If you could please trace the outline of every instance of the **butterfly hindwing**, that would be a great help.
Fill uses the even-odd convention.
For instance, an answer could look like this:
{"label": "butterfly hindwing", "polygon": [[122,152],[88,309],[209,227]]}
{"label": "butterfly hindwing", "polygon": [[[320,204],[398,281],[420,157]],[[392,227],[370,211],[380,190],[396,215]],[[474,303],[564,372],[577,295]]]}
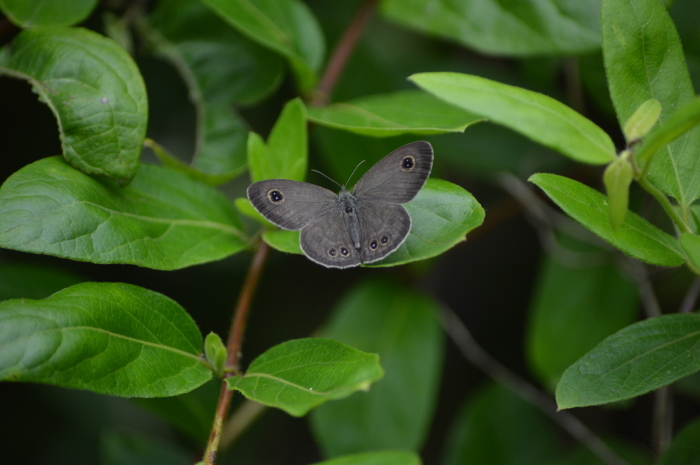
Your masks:
{"label": "butterfly hindwing", "polygon": [[425,141],[417,141],[403,146],[390,153],[368,170],[355,186],[352,193],[361,199],[368,198],[372,200],[400,204],[408,202],[413,199],[423,186],[429,176],[432,167],[433,157],[433,151],[431,145]]}
{"label": "butterfly hindwing", "polygon": [[340,211],[334,209],[317,219],[301,231],[300,244],[304,253],[313,261],[327,267],[338,268],[345,268],[357,266],[361,263],[360,252],[353,247],[351,238],[345,220]]}
{"label": "butterfly hindwing", "polygon": [[402,205],[380,202],[364,201],[358,212],[358,219],[360,224],[361,238],[361,259],[363,263],[371,263],[382,259],[397,249],[406,240],[411,228],[411,217]]}
{"label": "butterfly hindwing", "polygon": [[256,209],[268,220],[279,227],[289,230],[298,230],[303,228],[319,217],[324,215],[333,208],[338,197],[330,190],[308,183],[282,179],[273,179],[260,181],[252,184],[247,191],[248,198]]}

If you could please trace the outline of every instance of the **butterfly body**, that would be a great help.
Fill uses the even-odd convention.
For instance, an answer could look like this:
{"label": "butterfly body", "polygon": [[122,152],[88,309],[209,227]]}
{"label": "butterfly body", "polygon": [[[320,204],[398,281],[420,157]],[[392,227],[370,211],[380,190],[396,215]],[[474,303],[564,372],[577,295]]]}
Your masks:
{"label": "butterfly body", "polygon": [[396,250],[405,240],[411,230],[411,219],[403,204],[413,199],[423,186],[431,171],[433,158],[432,148],[428,142],[418,141],[396,149],[377,163],[358,181],[351,193],[343,186],[339,194],[309,183],[280,179],[266,180],[253,183],[248,189],[248,197],[255,208],[268,220],[281,228],[291,230],[301,230],[300,243],[302,250],[313,261],[330,268],[346,268],[380,260]]}

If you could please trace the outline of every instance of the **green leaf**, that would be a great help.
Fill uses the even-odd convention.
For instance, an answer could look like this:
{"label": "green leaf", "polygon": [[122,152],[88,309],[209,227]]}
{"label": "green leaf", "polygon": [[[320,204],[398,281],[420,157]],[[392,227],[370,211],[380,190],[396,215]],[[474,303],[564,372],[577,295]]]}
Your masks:
{"label": "green leaf", "polygon": [[438,304],[425,296],[387,280],[372,280],[354,288],[335,309],[324,335],[341,341],[365,351],[378,352],[387,374],[368,393],[359,393],[347,399],[327,404],[312,412],[311,419],[312,430],[325,455],[331,457],[352,453],[384,449],[420,450],[429,430],[437,397],[443,354],[444,336],[438,321]]}
{"label": "green leaf", "polygon": [[583,184],[568,178],[552,174],[539,173],[530,177],[530,181],[542,189],[566,213],[585,227],[628,255],[651,264],[666,266],[679,266],[686,261],[675,239],[633,212],[628,212],[623,223],[614,231],[610,223],[607,199],[604,195]]}
{"label": "green leaf", "polygon": [[605,186],[609,204],[608,208],[610,223],[613,231],[617,230],[622,224],[627,214],[629,202],[629,189],[634,175],[632,166],[628,159],[629,151],[624,151],[621,155],[606,167],[603,176],[603,181]]}
{"label": "green leaf", "polygon": [[129,400],[142,408],[163,418],[172,426],[192,439],[199,445],[204,446],[209,438],[210,429],[213,422],[222,382],[216,378],[191,391],[173,397],[149,398],[133,398]]}
{"label": "green leaf", "polygon": [[281,252],[299,254],[303,254],[300,244],[300,231],[292,231],[277,229],[270,231],[265,231],[262,236],[264,241],[273,248]]}
{"label": "green leaf", "polygon": [[308,149],[306,114],[305,105],[297,98],[287,103],[283,109],[269,136],[267,147],[261,137],[254,133],[249,133],[248,144],[248,162],[252,181],[258,181],[266,179],[288,179],[301,181],[305,178],[307,169]]}
{"label": "green leaf", "polygon": [[143,434],[135,435],[110,431],[102,435],[100,465],[191,465],[192,453],[175,444],[165,444],[147,437]]}
{"label": "green leaf", "polygon": [[24,79],[30,82],[42,101],[48,105],[58,122],[63,154],[67,161],[85,173],[103,175],[115,178],[123,184],[130,181],[136,173],[146,130],[148,110],[145,86],[138,69],[129,55],[112,40],[82,28],[42,28],[23,31],[12,41],[10,55],[0,61],[0,73]]}
{"label": "green leaf", "polygon": [[70,26],[81,22],[88,17],[97,3],[97,0],[73,0],[69,2],[59,2],[39,0],[0,0],[0,10],[14,23],[24,28],[36,27],[59,26]]}
{"label": "green leaf", "polygon": [[162,270],[176,269],[224,258],[243,249],[247,244],[240,221],[228,200],[214,189],[166,168],[143,164],[133,182],[125,188],[120,188],[112,181],[94,179],[70,167],[58,157],[50,157],[26,166],[11,176],[0,188],[0,247],[96,263],[127,263]]}
{"label": "green leaf", "polygon": [[700,269],[700,236],[695,235],[690,233],[683,233],[681,236],[679,241],[681,246],[686,253],[690,261],[692,262],[696,269]]}
{"label": "green leaf", "polygon": [[451,104],[514,130],[535,141],[553,149],[577,161],[593,164],[607,164],[615,158],[615,148],[609,136],[599,127],[592,122],[562,103],[542,94],[524,89],[503,84],[476,76],[456,73],[416,73],[409,78],[424,90]]}
{"label": "green leaf", "polygon": [[220,377],[223,377],[227,356],[227,351],[220,337],[215,332],[211,332],[206,336],[204,345],[206,358],[213,366],[215,374]]}
{"label": "green leaf", "polygon": [[658,465],[693,465],[700,462],[700,452],[696,446],[700,440],[700,420],[696,419],[686,426],[677,434],[668,448],[659,459]]}
{"label": "green leaf", "polygon": [[445,465],[457,465],[471,463],[510,465],[537,465],[553,462],[561,453],[561,441],[551,421],[539,410],[516,395],[507,388],[497,384],[492,384],[467,403],[458,414],[452,429],[447,447]]}
{"label": "green leaf", "polygon": [[61,290],[86,280],[66,270],[37,264],[5,262],[0,264],[0,301],[15,298],[41,299]]}
{"label": "green leaf", "polygon": [[337,341],[318,338],[309,338],[288,341],[271,348],[254,360],[243,375],[226,378],[229,388],[241,391],[245,397],[266,405],[279,408],[294,416],[303,416],[311,409],[329,400],[345,398],[358,390],[367,390],[371,384],[383,376],[383,371],[379,364],[379,357],[375,354],[365,353]]}
{"label": "green leaf", "polygon": [[194,321],[177,303],[161,294],[128,284],[116,283],[82,283],[63,290],[43,300],[14,299],[0,302],[0,379],[10,381],[35,382],[125,397],[149,397],[172,396],[187,392],[203,384],[211,378],[211,373],[204,365],[198,355],[202,346],[202,338]]}
{"label": "green leaf", "polygon": [[700,361],[695,357],[697,345],[700,341],[700,314],[672,314],[649,319],[631,325],[607,338],[566,370],[556,390],[556,399],[560,409],[603,404],[633,398],[671,383],[700,370]]}
{"label": "green leaf", "polygon": [[[659,121],[663,125],[676,110],[695,97],[678,34],[664,6],[657,0],[604,0],[602,4],[602,25],[604,58],[610,92],[620,123],[627,121],[641,103],[652,98],[659,100],[663,109]],[[700,169],[700,158],[697,153],[700,142],[700,128],[695,128],[671,143],[654,157],[649,168],[650,180],[661,190],[677,199],[682,208],[687,208],[700,194],[700,177],[695,175]]]}
{"label": "green leaf", "polygon": [[688,131],[700,122],[700,98],[696,98],[685,104],[674,113],[660,126],[655,129],[646,137],[644,145],[638,152],[637,159],[645,163],[659,150],[664,146],[670,143]]}
{"label": "green leaf", "polygon": [[483,223],[485,212],[483,208],[471,194],[462,188],[449,182],[437,179],[430,179],[416,197],[410,202],[404,205],[412,220],[412,228],[406,241],[394,252],[382,261],[369,265],[375,267],[394,266],[434,257],[441,254],[465,240],[468,233]]}
{"label": "green leaf", "polygon": [[404,134],[416,134],[425,135],[452,132],[462,132],[472,124],[484,121],[479,117],[447,104],[424,92],[413,90],[408,90],[369,96],[342,103],[337,103],[324,107],[309,107],[309,119],[315,123],[360,134],[378,137],[386,137]]}
{"label": "green leaf", "polygon": [[641,104],[633,114],[628,119],[625,123],[623,128],[623,132],[628,143],[641,139],[648,133],[658,120],[662,110],[660,102],[655,99],[649,99]]}
{"label": "green leaf", "polygon": [[287,58],[296,76],[300,88],[305,91],[310,90],[315,84],[317,79],[316,72],[320,66],[325,52],[325,45],[321,29],[309,8],[300,0],[204,0],[205,4],[227,22],[249,38]]}
{"label": "green leaf", "polygon": [[349,455],[319,462],[312,465],[421,465],[420,457],[415,453],[404,451],[380,451],[376,452],[372,452]]}
{"label": "green leaf", "polygon": [[503,2],[491,0],[456,0],[452,1],[406,0],[384,0],[382,4],[382,13],[389,19],[416,30],[452,40],[483,53],[493,55],[521,56],[563,54],[577,54],[598,49],[600,45],[599,30],[599,2],[564,2],[553,0],[540,1],[522,0],[515,2]]}
{"label": "green leaf", "polygon": [[633,322],[637,311],[638,300],[636,286],[621,275],[611,253],[598,247],[570,244],[573,240],[562,235],[558,240],[560,247],[554,248],[552,255],[546,257],[538,272],[527,337],[527,353],[530,364],[544,385],[553,389],[566,368],[572,364],[606,337]]}
{"label": "green leaf", "polygon": [[187,86],[197,114],[197,134],[195,152],[190,166],[175,159],[174,165],[192,169],[196,178],[213,185],[224,183],[243,172],[246,162],[246,139],[248,131],[245,123],[232,107],[235,104],[251,104],[259,101],[277,88],[283,76],[283,61],[279,56],[238,33],[206,7],[196,0],[172,0],[159,3],[152,17],[154,30],[147,30],[148,38],[157,54],[171,62],[182,76]]}
{"label": "green leaf", "polygon": [[[430,258],[441,254],[463,241],[467,233],[479,226],[483,221],[485,213],[483,208],[472,195],[457,185],[439,179],[429,179],[424,187],[412,201],[404,205],[412,219],[412,228],[406,240],[398,249],[383,260],[366,266],[374,267],[394,266]],[[299,244],[299,231],[290,231],[276,230],[264,232],[263,238],[270,246],[280,251],[290,253],[303,253]]]}

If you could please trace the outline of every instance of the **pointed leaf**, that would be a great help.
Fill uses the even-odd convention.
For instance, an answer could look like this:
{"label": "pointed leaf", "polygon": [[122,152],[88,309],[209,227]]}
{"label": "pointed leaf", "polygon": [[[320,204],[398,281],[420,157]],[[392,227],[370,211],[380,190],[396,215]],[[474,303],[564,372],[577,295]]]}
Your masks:
{"label": "pointed leaf", "polygon": [[378,137],[386,137],[404,134],[418,134],[425,135],[452,132],[462,132],[471,125],[484,119],[445,103],[430,95],[420,91],[410,90],[370,96],[324,107],[309,107],[309,119],[315,123],[361,134]]}
{"label": "pointed leaf", "polygon": [[[457,185],[439,179],[429,179],[424,187],[414,199],[405,206],[412,219],[412,228],[406,241],[394,252],[384,259],[367,266],[374,267],[393,266],[431,258],[441,254],[465,240],[466,234],[482,224],[485,214],[483,208],[472,195]],[[275,230],[265,232],[262,237],[270,246],[283,252],[301,254],[298,231]]]}
{"label": "pointed leaf", "polygon": [[623,128],[623,132],[628,143],[641,139],[648,133],[658,120],[662,110],[660,102],[655,99],[649,99],[641,104],[633,114],[628,119],[625,123]]}
{"label": "pointed leaf", "polygon": [[660,126],[658,126],[646,137],[645,142],[641,149],[637,151],[638,154],[637,159],[641,162],[645,163],[659,150],[665,145],[670,143],[700,123],[700,97],[691,100],[680,108],[674,113]]}
{"label": "pointed leaf", "polygon": [[325,45],[321,29],[309,8],[300,0],[203,0],[206,4],[224,20],[254,41],[279,53],[288,59],[302,90],[310,90],[315,84],[317,77],[315,71],[319,68],[325,52]]}
{"label": "pointed leaf", "polygon": [[552,174],[539,173],[530,177],[530,181],[542,189],[558,206],[579,223],[628,255],[651,264],[666,266],[679,266],[686,261],[675,239],[633,212],[628,212],[623,222],[617,230],[613,230],[609,218],[609,210],[606,197],[600,193],[585,185],[568,178]]}
{"label": "pointed leaf", "polygon": [[615,148],[610,138],[600,127],[562,103],[552,98],[539,93],[489,80],[481,77],[455,73],[442,72],[413,74],[409,79],[416,83],[422,89],[451,104],[505,126],[535,141],[553,149],[577,161],[593,164],[602,164],[610,162],[615,159]]}
{"label": "pointed leaf", "polygon": [[[678,34],[663,4],[657,0],[603,0],[602,8],[603,51],[610,92],[620,123],[627,121],[641,103],[652,98],[659,100],[663,109],[659,121],[662,125],[681,106],[695,97]],[[700,128],[695,128],[660,150],[652,160],[649,175],[653,183],[661,190],[677,199],[683,209],[700,196],[700,158],[697,154],[700,143]]]}
{"label": "pointed leaf", "polygon": [[205,339],[204,346],[206,359],[212,364],[215,374],[220,377],[223,377],[226,359],[227,359],[227,354],[226,349],[220,337],[215,332],[210,332]]}
{"label": "pointed leaf", "polygon": [[317,338],[308,338],[288,341],[271,348],[253,361],[244,375],[227,378],[229,388],[241,391],[245,397],[266,405],[279,408],[294,416],[303,416],[311,409],[329,400],[345,398],[358,390],[369,390],[370,384],[381,378],[383,374],[377,355],[363,352],[333,340]]}
{"label": "pointed leaf", "polygon": [[426,33],[450,39],[486,54],[517,56],[563,54],[575,54],[598,49],[600,45],[598,16],[599,12],[599,2],[574,2],[519,0],[515,2],[504,2],[492,0],[459,0],[434,2],[427,0],[385,0],[382,4],[382,13],[391,20]]}
{"label": "pointed leaf", "polygon": [[252,182],[268,179],[288,179],[301,181],[305,178],[307,169],[308,150],[306,108],[298,97],[286,104],[270,134],[267,146],[260,136],[254,133],[249,133],[248,144],[248,163]]}
{"label": "pointed leaf", "polygon": [[0,10],[14,23],[25,28],[36,27],[59,26],[69,26],[82,22],[92,11],[97,3],[97,0],[73,0],[69,2],[58,2],[39,0],[0,0]]}
{"label": "pointed leaf", "polygon": [[364,350],[378,352],[387,371],[386,376],[366,393],[359,393],[347,399],[324,405],[312,412],[311,423],[315,436],[326,456],[331,457],[358,452],[395,448],[416,451],[420,450],[429,430],[433,411],[437,400],[440,371],[443,357],[443,334],[438,321],[438,304],[425,296],[386,280],[372,280],[355,288],[337,307],[324,334]]}
{"label": "pointed leaf", "polygon": [[175,269],[220,259],[242,250],[247,245],[240,221],[228,200],[216,190],[172,170],[147,164],[142,165],[134,181],[125,188],[118,188],[113,181],[97,180],[74,169],[57,157],[51,157],[28,165],[10,177],[0,188],[0,247],[29,252],[54,255],[75,260],[97,263],[127,263],[157,269]]}
{"label": "pointed leaf", "polygon": [[559,408],[563,409],[608,403],[636,397],[671,383],[700,370],[700,362],[695,355],[697,346],[700,342],[700,314],[673,314],[649,319],[629,326],[607,338],[566,370],[561,379],[556,392],[556,397]]}
{"label": "pointed leaf", "polygon": [[87,173],[113,177],[123,183],[130,181],[136,173],[146,130],[148,110],[145,86],[138,69],[129,55],[113,41],[91,31],[79,28],[42,28],[23,31],[12,42],[11,53],[0,60],[0,73],[28,80],[42,101],[49,106],[58,122],[64,157],[75,167]]}
{"label": "pointed leaf", "polygon": [[133,285],[117,283],[82,283],[63,290],[43,300],[14,299],[0,303],[0,379],[9,381],[36,382],[126,397],[148,397],[171,396],[190,391],[209,380],[212,374],[204,365],[198,355],[202,346],[202,337],[195,323],[177,303],[162,295]]}
{"label": "pointed leaf", "polygon": [[421,465],[420,457],[415,453],[404,451],[378,451],[351,455],[347,455],[316,463],[312,465]]}

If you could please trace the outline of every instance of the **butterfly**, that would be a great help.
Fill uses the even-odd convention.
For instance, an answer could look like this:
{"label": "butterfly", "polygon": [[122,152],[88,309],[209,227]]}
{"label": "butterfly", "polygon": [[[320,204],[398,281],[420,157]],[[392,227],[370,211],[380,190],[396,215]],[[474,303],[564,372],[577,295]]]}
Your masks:
{"label": "butterfly", "polygon": [[305,255],[314,262],[329,268],[347,268],[375,262],[384,258],[397,249],[406,239],[411,229],[411,217],[403,205],[413,199],[424,185],[430,174],[434,157],[432,146],[427,141],[416,141],[394,150],[373,166],[362,176],[350,192],[343,185],[339,194],[309,183],[280,179],[264,180],[251,184],[247,190],[248,198],[259,213],[276,226],[288,230],[301,230],[300,245]]}

